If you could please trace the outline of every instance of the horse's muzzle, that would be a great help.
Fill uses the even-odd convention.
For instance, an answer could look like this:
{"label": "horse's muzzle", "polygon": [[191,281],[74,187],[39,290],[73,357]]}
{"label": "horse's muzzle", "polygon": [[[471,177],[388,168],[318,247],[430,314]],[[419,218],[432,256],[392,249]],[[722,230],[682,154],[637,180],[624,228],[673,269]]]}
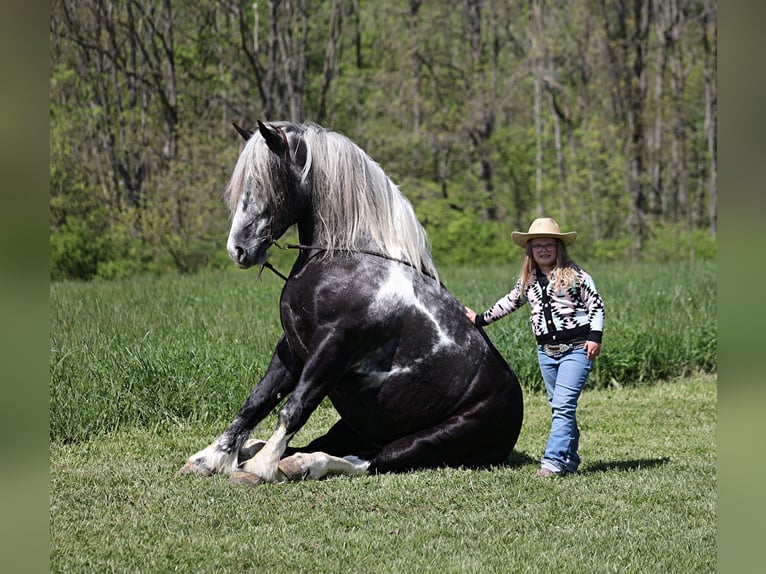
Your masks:
{"label": "horse's muzzle", "polygon": [[230,257],[237,267],[244,269],[257,265],[263,264],[267,258],[267,250],[270,245],[268,242],[264,242],[255,249],[248,250],[244,247],[235,244],[228,247],[228,252]]}
{"label": "horse's muzzle", "polygon": [[242,268],[246,268],[250,266],[247,261],[247,253],[245,249],[239,246],[235,246],[234,248],[229,250],[229,255],[232,260],[237,266]]}

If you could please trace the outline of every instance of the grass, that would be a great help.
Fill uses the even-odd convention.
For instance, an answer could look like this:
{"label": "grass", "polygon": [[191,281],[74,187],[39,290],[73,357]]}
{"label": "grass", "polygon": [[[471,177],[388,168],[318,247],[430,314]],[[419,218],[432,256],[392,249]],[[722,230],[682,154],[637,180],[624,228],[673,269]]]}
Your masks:
{"label": "grass", "polygon": [[[517,373],[525,390],[525,421],[517,447],[506,464],[487,470],[444,469],[249,488],[230,485],[225,478],[176,477],[183,460],[219,435],[264,372],[281,329],[276,307],[282,282],[270,274],[256,284],[253,273],[223,272],[93,283],[53,283],[50,289],[50,571],[55,572],[193,571],[368,572],[710,572],[716,569],[716,408],[717,328],[715,267],[703,264],[589,267],[608,305],[605,344],[580,405],[582,473],[558,481],[533,479],[548,434],[549,410],[543,394],[526,310],[488,327],[489,335]],[[509,290],[515,268],[442,268],[442,280],[459,299],[479,311]],[[324,401],[293,442],[300,445],[324,432],[335,420],[334,410]],[[267,437],[276,422],[274,413],[256,428],[256,436]]]}
{"label": "grass", "polygon": [[[520,440],[508,464],[487,470],[442,469],[358,478],[342,478],[250,488],[231,485],[220,475],[208,479],[174,476],[186,456],[208,442],[221,428],[182,425],[169,432],[132,428],[78,444],[53,443],[50,456],[51,572],[89,571],[308,572],[368,571],[373,572],[714,572],[716,567],[716,377],[702,376],[645,387],[586,391],[580,402],[582,473],[559,480],[533,479],[547,434],[549,415],[544,397],[538,393],[526,394],[526,419]],[[307,440],[327,427],[335,414],[324,404],[295,441]]]}
{"label": "grass", "polygon": [[[221,424],[228,421],[264,372],[281,331],[277,306],[282,280],[267,274],[259,284],[250,272],[214,272],[191,276],[170,276],[110,282],[52,284],[50,292],[51,325],[50,350],[50,438],[54,441],[79,441],[133,426],[154,430],[179,424]],[[717,326],[715,266],[702,263],[693,265],[625,265],[591,269],[608,307],[603,350],[587,382],[590,389],[651,384],[656,381],[717,370]],[[526,308],[486,328],[489,335],[516,372],[524,388],[532,392],[543,389]],[[460,300],[478,310],[487,308],[510,289],[514,271],[500,267],[448,268],[442,270],[443,281]]]}
{"label": "grass", "polygon": [[[602,353],[587,381],[590,388],[619,387],[623,385],[651,384],[655,381],[693,374],[698,371],[713,372],[717,369],[717,281],[715,264],[707,262],[666,264],[638,263],[584,265],[593,277],[605,302],[606,320]],[[526,389],[543,390],[535,354],[528,352],[535,347],[528,320],[529,311],[525,308],[488,327],[487,331],[516,372]],[[518,269],[493,266],[484,268],[447,268],[443,273],[445,283],[459,299],[477,311],[483,311],[512,288]]]}

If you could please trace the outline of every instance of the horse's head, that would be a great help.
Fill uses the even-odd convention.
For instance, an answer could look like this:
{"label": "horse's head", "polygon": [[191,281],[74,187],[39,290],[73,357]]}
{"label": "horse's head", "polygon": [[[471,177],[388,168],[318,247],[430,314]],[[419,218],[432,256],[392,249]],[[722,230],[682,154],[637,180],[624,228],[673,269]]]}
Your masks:
{"label": "horse's head", "polygon": [[304,195],[301,191],[302,169],[305,162],[305,146],[294,126],[287,124],[266,125],[258,121],[258,132],[250,132],[235,125],[237,130],[247,142],[239,158],[230,182],[228,192],[232,222],[227,244],[228,253],[236,265],[242,268],[264,263],[267,257],[267,250],[292,224],[296,223],[304,209]]}

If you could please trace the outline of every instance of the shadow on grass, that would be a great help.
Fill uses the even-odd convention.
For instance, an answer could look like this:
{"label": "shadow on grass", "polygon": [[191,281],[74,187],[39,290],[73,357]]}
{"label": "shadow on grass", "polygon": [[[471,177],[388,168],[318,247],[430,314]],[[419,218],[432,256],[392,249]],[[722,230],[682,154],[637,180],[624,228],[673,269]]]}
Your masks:
{"label": "shadow on grass", "polygon": [[592,463],[579,470],[580,474],[616,471],[622,471],[646,469],[660,466],[670,463],[670,457],[663,457],[655,459],[643,459],[623,461],[604,461]]}
{"label": "shadow on grass", "polygon": [[[670,460],[669,456],[655,459],[640,459],[621,461],[599,461],[582,466],[579,470],[577,474],[586,474],[615,471],[625,471],[647,469],[669,464]],[[524,452],[514,451],[504,461],[503,466],[514,467],[519,467],[529,465],[539,465],[540,461]]]}
{"label": "shadow on grass", "polygon": [[506,459],[503,464],[504,466],[517,467],[523,466],[531,464],[539,464],[539,459],[534,458],[525,453],[514,450]]}

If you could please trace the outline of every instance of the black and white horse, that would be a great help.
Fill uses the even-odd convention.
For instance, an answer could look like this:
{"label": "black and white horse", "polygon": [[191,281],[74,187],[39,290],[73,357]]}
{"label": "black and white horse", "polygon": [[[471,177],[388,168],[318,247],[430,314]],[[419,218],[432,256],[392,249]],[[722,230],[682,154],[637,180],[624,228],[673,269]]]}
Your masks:
{"label": "black and white horse", "polygon": [[[284,334],[277,343],[271,363],[229,427],[208,447],[190,457],[180,473],[229,473],[234,481],[252,484],[340,474],[355,475],[449,465],[473,467],[502,463],[517,442],[523,418],[522,394],[517,378],[482,330],[466,320],[463,306],[440,284],[424,232],[410,204],[377,163],[345,136],[315,125],[259,122],[257,133],[237,128],[247,141],[235,167],[228,190],[232,221],[227,247],[230,257],[241,268],[265,264],[269,247],[293,224],[297,224],[301,247],[281,295],[280,310]],[[341,418],[327,433],[301,449],[287,445],[324,398],[328,396]],[[275,430],[268,440],[247,440],[253,428],[284,400]]]}

